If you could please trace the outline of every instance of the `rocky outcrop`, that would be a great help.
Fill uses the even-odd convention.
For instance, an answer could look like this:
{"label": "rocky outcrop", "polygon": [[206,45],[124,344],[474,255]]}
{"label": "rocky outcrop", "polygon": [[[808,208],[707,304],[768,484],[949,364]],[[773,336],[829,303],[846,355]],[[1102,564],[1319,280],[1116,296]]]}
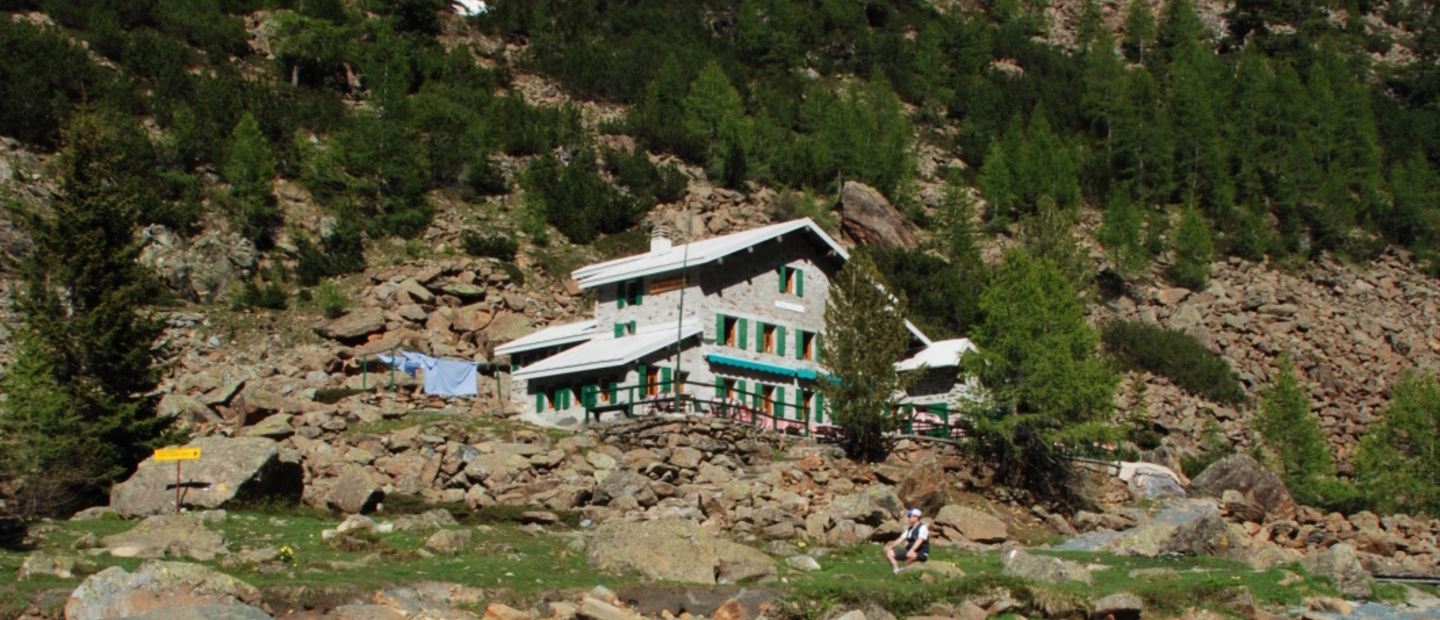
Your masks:
{"label": "rocky outcrop", "polygon": [[249,276],[255,268],[260,254],[252,243],[237,233],[225,235],[215,231],[208,232],[192,240],[187,240],[164,226],[156,224],[148,227],[139,234],[144,245],[139,258],[140,263],[153,269],[167,287],[184,299],[206,303],[219,300],[233,280]]}
{"label": "rocky outcrop", "polygon": [[103,538],[101,542],[114,557],[150,558],[173,557],[208,561],[228,552],[224,535],[204,526],[208,518],[224,520],[223,513],[188,513],[157,515],[148,517],[128,531]]}
{"label": "rocky outcrop", "polygon": [[615,522],[602,525],[592,536],[586,551],[589,566],[610,572],[639,574],[651,579],[704,584],[737,583],[774,577],[778,571],[777,562],[759,550],[713,536],[702,529],[697,523],[673,519],[645,522]]}
{"label": "rocky outcrop", "polygon": [[[262,437],[226,438],[222,437],[203,437],[187,445],[201,450],[201,459],[183,462],[180,467],[181,505],[195,508],[219,508],[228,502],[268,498],[292,502],[299,501],[303,487],[303,474],[299,463],[283,458],[276,441]],[[172,512],[176,509],[176,463],[160,462],[151,457],[141,463],[134,475],[111,490],[111,505],[121,516],[129,518]]]}
{"label": "rocky outcrop", "polygon": [[1343,543],[1335,545],[1320,553],[1307,557],[1302,563],[1308,572],[1328,578],[1339,593],[1347,597],[1368,598],[1373,593],[1369,581],[1370,575],[1363,567],[1353,546]]}
{"label": "rocky outcrop", "polygon": [[865,184],[849,181],[844,184],[841,200],[842,204],[842,232],[861,245],[871,246],[898,247],[910,249],[918,247],[918,241],[905,223],[901,215],[881,193]]}
{"label": "rocky outcrop", "polygon": [[1090,584],[1093,578],[1085,567],[1075,562],[1065,561],[1055,557],[1032,555],[1023,550],[1016,549],[1003,552],[1004,565],[1001,574],[1047,583],[1059,583],[1065,581],[1077,581]]}
{"label": "rocky outcrop", "polygon": [[365,340],[368,336],[385,331],[386,327],[386,321],[383,312],[377,308],[367,308],[358,310],[316,326],[314,330],[319,336],[344,343],[357,343]]}
{"label": "rocky outcrop", "polygon": [[129,617],[159,610],[207,605],[236,605],[262,607],[263,602],[260,592],[243,581],[200,565],[152,560],[144,563],[133,574],[120,567],[112,567],[91,576],[72,592],[65,606],[65,617],[69,620],[106,620]]}
{"label": "rocky outcrop", "polygon": [[961,539],[979,543],[1002,543],[1008,536],[1007,528],[1004,522],[989,514],[967,507],[955,505],[947,505],[942,508],[934,519],[934,524],[949,538],[953,540]]}

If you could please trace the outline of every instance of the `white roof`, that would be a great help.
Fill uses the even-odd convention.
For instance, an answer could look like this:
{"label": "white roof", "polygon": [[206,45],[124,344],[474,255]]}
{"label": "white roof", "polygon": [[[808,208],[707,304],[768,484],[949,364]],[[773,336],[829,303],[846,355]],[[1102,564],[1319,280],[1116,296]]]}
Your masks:
{"label": "white roof", "polygon": [[[677,328],[673,323],[646,326],[633,335],[618,337],[596,337],[589,342],[527,366],[515,372],[513,378],[527,380],[611,368],[626,364],[650,353],[675,344],[677,335]],[[685,321],[679,331],[685,339],[702,333],[703,329],[696,318]]]}
{"label": "white roof", "polygon": [[697,266],[707,263],[792,232],[807,231],[815,235],[843,260],[848,260],[849,254],[816,224],[809,217],[678,246],[656,252],[649,252],[580,268],[572,272],[572,277],[585,289],[639,277],[678,270],[682,265]]}
{"label": "white roof", "polygon": [[597,327],[597,320],[585,321],[551,326],[495,348],[495,354],[504,355],[590,340],[595,334]]}
{"label": "white roof", "polygon": [[896,370],[902,372],[916,370],[922,367],[934,368],[959,366],[961,357],[968,351],[978,351],[977,347],[967,339],[961,338],[940,341],[931,343],[911,357],[896,363]]}

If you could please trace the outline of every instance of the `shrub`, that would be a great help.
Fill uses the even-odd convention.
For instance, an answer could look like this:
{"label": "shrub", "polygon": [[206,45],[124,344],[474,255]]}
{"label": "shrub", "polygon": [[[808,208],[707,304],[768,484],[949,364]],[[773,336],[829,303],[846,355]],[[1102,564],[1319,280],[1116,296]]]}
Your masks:
{"label": "shrub", "polygon": [[519,246],[517,241],[505,235],[499,234],[488,234],[482,235],[469,230],[462,234],[461,243],[466,253],[472,256],[497,258],[506,261],[513,261]]}
{"label": "shrub", "polygon": [[324,278],[362,271],[365,267],[364,249],[359,225],[348,219],[341,221],[328,236],[322,238],[318,247],[303,235],[296,239],[297,261],[295,272],[297,280],[301,285],[310,286],[317,284]]}
{"label": "shrub", "polygon": [[627,188],[634,197],[646,197],[664,203],[676,202],[683,197],[687,184],[686,175],[673,163],[668,164],[662,169],[651,162],[645,149],[639,146],[628,152],[609,149],[605,149],[601,152],[605,168],[619,184]]}
{"label": "shrub", "polygon": [[592,247],[606,260],[645,253],[649,251],[650,235],[639,226],[625,231],[604,236],[596,240]]}
{"label": "shrub", "polygon": [[232,300],[232,309],[247,309],[245,308],[276,310],[285,310],[288,306],[288,294],[279,281],[271,281],[262,286],[251,280],[247,280],[236,294]]}
{"label": "shrub", "polygon": [[1197,476],[1214,463],[1224,458],[1235,454],[1235,448],[1224,436],[1219,425],[1214,419],[1210,418],[1206,420],[1201,433],[1201,444],[1203,451],[1198,454],[1186,454],[1181,456],[1181,468],[1183,473],[1190,478]]}
{"label": "shrub", "polygon": [[97,93],[102,74],[88,59],[85,49],[69,41],[59,28],[40,29],[27,22],[11,20],[8,16],[0,20],[0,54],[5,60],[0,66],[0,101],[6,102],[0,109],[0,135],[11,136],[22,141],[47,147],[55,144],[62,123],[75,103],[86,99],[86,93]]}
{"label": "shrub", "polygon": [[499,268],[506,273],[510,281],[514,283],[516,287],[523,287],[526,280],[524,274],[516,264],[512,262],[502,262],[498,264]]}
{"label": "shrub", "polygon": [[327,281],[320,285],[318,289],[318,297],[320,306],[325,316],[332,319],[344,315],[351,299],[333,282]]}
{"label": "shrub", "polygon": [[1126,370],[1142,370],[1166,377],[1186,391],[1216,402],[1233,405],[1244,402],[1246,394],[1238,378],[1225,361],[1187,333],[1136,321],[1112,320],[1102,326],[1101,340],[1116,362]]}
{"label": "shrub", "polygon": [[1209,228],[1199,210],[1189,205],[1183,212],[1175,231],[1174,247],[1175,253],[1175,261],[1170,270],[1170,277],[1176,284],[1194,290],[1204,289],[1207,284],[1210,273],[1210,262],[1213,256],[1214,248]]}
{"label": "shrub", "polygon": [[582,149],[565,165],[549,153],[531,165],[525,176],[527,200],[537,203],[531,206],[543,210],[546,220],[574,243],[589,243],[599,235],[619,232],[635,226],[653,203],[645,204],[630,196],[623,195],[599,176],[594,167],[594,153]]}

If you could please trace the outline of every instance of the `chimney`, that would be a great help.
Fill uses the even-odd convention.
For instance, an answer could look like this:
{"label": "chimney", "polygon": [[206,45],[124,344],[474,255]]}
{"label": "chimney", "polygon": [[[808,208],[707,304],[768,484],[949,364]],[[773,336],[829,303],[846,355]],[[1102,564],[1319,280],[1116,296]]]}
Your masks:
{"label": "chimney", "polygon": [[669,228],[661,225],[655,225],[652,229],[650,252],[656,254],[666,252],[672,248],[672,244]]}

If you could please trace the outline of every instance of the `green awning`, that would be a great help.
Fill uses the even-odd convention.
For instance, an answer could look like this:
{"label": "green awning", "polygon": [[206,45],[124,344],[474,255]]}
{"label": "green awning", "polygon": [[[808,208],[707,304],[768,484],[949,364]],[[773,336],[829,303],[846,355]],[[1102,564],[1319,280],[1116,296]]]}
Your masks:
{"label": "green awning", "polygon": [[714,354],[710,354],[706,358],[712,363],[730,366],[747,370],[773,374],[786,377],[793,377],[802,371],[795,369],[737,358]]}

